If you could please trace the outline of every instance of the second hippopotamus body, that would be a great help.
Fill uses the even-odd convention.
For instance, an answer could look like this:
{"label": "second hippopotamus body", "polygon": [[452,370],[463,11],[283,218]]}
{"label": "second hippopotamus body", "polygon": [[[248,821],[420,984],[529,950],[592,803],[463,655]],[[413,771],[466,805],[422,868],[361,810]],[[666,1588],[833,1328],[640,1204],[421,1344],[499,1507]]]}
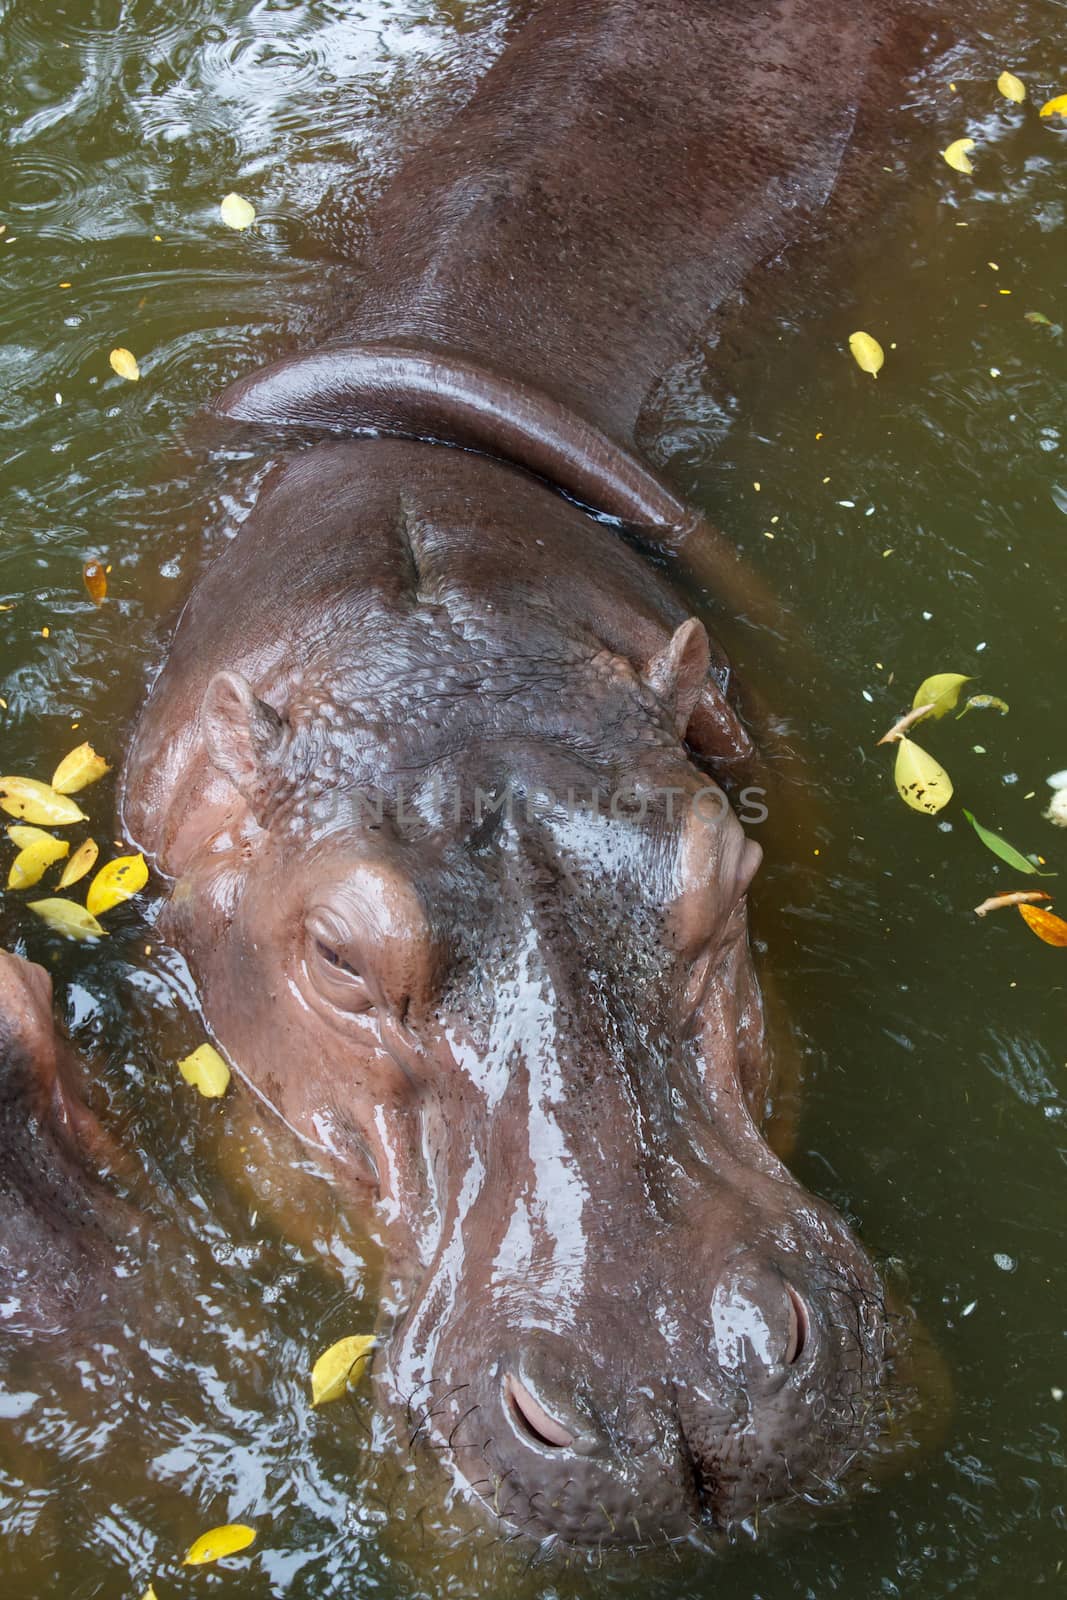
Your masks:
{"label": "second hippopotamus body", "polygon": [[82,1071],[66,1040],[56,1030],[52,1014],[52,983],[42,967],[0,950],[0,1331],[10,1337],[62,1335],[108,1320],[121,1269],[128,1276],[135,1260],[141,1224],[134,1209],[112,1186],[116,1168],[124,1177],[126,1163],[88,1106],[82,1093]]}

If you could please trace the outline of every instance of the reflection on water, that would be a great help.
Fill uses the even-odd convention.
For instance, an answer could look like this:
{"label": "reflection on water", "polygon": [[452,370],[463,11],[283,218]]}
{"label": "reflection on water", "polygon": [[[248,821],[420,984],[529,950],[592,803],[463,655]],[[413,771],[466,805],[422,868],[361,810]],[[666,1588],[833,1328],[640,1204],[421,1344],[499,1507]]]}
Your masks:
{"label": "reflection on water", "polygon": [[[373,1238],[288,1141],[237,1094],[220,1107],[193,1099],[172,1066],[202,1035],[184,967],[150,939],[151,904],[119,913],[105,945],[60,948],[6,895],[4,943],[46,962],[77,1046],[91,1061],[95,1106],[144,1171],[155,1243],[119,1326],[105,1315],[41,1355],[10,1353],[0,1387],[0,1492],[6,1595],[140,1593],[155,1573],[159,1595],[230,1589],[254,1596],[501,1592],[796,1596],[994,1594],[1052,1581],[1063,1527],[1059,1195],[1067,1038],[1064,955],[1035,942],[1012,914],[975,921],[968,909],[1008,880],[952,808],[937,822],[904,811],[874,742],[930,671],[971,672],[1012,711],[941,724],[929,739],[979,819],[1067,872],[1067,839],[1040,819],[1046,774],[1067,764],[1062,664],[1067,588],[1062,239],[1067,133],[997,99],[991,83],[1009,65],[1040,95],[1067,88],[1060,5],[986,3],[966,19],[972,31],[914,89],[920,131],[867,154],[888,172],[883,202],[860,225],[840,208],[817,241],[787,256],[716,326],[712,365],[675,386],[661,449],[676,482],[708,508],[804,620],[812,648],[802,673],[768,676],[759,636],[723,625],[739,660],[802,746],[823,803],[808,833],[769,820],[756,935],[806,1048],[809,1096],[797,1163],[802,1178],[845,1209],[901,1272],[954,1373],[956,1416],[934,1458],[820,1526],[727,1556],[532,1571],[491,1536],[443,1511],[431,1459],[392,1433],[365,1388],[342,1406],[311,1412],[305,1379],[310,1354],[372,1322],[381,1269]],[[212,390],[269,353],[321,334],[352,270],[331,264],[341,248],[358,257],[367,208],[408,144],[453,106],[501,42],[509,8],[497,1],[331,0],[13,0],[2,8],[9,126],[3,165],[0,601],[3,768],[43,775],[84,736],[115,759],[189,580],[249,507],[265,464],[204,455],[181,427]],[[174,1564],[196,1533],[231,1518],[260,1528],[252,1557],[190,1577]],[[889,356],[875,385],[841,354],[855,326],[878,334]],[[255,200],[259,225],[241,236],[217,224],[217,200],[233,187]],[[965,131],[980,141],[973,181],[950,174],[936,151]],[[88,555],[111,562],[110,600],[98,611],[81,588]],[[117,343],[135,350],[144,377],[135,387],[113,377],[105,357]],[[110,836],[112,795],[104,784],[85,797],[97,837]],[[445,1553],[432,1528],[446,1514],[459,1545]]]}

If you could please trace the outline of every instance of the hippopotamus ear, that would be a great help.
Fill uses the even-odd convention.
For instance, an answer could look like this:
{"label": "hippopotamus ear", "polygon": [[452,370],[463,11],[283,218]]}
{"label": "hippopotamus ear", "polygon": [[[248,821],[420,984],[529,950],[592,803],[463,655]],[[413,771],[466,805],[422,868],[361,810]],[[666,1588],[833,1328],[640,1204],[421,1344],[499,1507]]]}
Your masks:
{"label": "hippopotamus ear", "polygon": [[751,759],[753,752],[752,743],[733,708],[710,672],[710,644],[704,625],[696,618],[690,618],[676,629],[667,646],[650,660],[643,673],[645,683],[672,714],[679,737],[687,741],[698,755],[728,768],[736,768]]}
{"label": "hippopotamus ear", "polygon": [[256,696],[246,679],[236,672],[222,671],[214,675],[207,686],[201,708],[200,723],[208,755],[213,765],[232,782],[261,820],[268,787],[268,769],[275,764],[285,741],[286,724],[276,710]]}
{"label": "hippopotamus ear", "polygon": [[673,715],[677,733],[684,738],[692,715],[706,684],[710,662],[710,645],[705,628],[697,618],[690,618],[675,630],[667,646],[650,660],[643,675],[646,684]]}

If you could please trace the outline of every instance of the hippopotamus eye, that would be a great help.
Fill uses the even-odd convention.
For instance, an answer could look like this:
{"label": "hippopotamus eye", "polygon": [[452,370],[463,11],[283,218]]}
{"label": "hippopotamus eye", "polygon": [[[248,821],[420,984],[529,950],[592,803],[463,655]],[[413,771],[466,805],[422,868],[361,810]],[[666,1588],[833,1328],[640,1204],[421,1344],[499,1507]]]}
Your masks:
{"label": "hippopotamus eye", "polygon": [[315,987],[333,1006],[345,1011],[358,1013],[371,1009],[373,1002],[369,986],[349,956],[349,943],[333,925],[333,919],[316,916],[309,920],[305,958],[306,968]]}
{"label": "hippopotamus eye", "polygon": [[320,939],[316,939],[316,948],[327,964],[351,975],[358,978],[359,974],[339,953]]}

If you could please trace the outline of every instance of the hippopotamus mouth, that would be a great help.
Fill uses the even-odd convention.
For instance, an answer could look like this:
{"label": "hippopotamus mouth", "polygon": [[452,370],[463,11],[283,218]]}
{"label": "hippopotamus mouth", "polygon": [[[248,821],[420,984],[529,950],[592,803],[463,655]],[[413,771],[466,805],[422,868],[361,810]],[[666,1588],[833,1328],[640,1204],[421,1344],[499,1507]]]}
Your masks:
{"label": "hippopotamus mouth", "polygon": [[[589,1362],[575,1387],[559,1375],[575,1366],[573,1348],[563,1344],[549,1373],[544,1372],[548,1352],[527,1342],[487,1368],[485,1379],[449,1385],[445,1376],[416,1382],[405,1407],[415,1438],[425,1434],[465,1487],[469,1486],[505,1524],[534,1539],[600,1547],[605,1543],[644,1546],[697,1537],[713,1543],[743,1528],[754,1534],[768,1515],[782,1522],[793,1508],[837,1504],[861,1472],[868,1471],[887,1417],[885,1345],[878,1335],[881,1307],[868,1301],[861,1321],[854,1316],[852,1366],[829,1395],[819,1384],[831,1362],[814,1351],[806,1361],[799,1339],[760,1365],[751,1353],[744,1368],[718,1370],[709,1358],[705,1382],[655,1381],[635,1368],[620,1390],[616,1374],[605,1406]],[[780,1292],[793,1303],[795,1323],[807,1317],[801,1300],[787,1285]]]}

